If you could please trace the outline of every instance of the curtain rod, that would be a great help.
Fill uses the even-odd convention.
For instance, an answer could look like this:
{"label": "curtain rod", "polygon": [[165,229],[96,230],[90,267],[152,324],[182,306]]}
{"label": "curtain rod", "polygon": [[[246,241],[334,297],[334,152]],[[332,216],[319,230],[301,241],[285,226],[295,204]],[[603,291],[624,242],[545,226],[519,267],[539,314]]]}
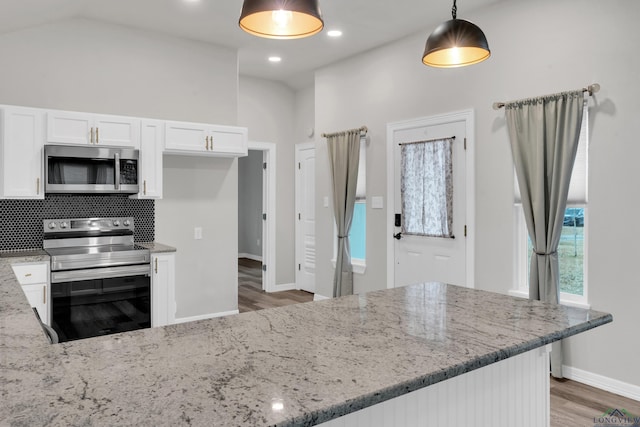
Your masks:
{"label": "curtain rod", "polygon": [[[593,96],[593,94],[598,92],[600,89],[600,85],[597,83],[595,83],[583,88],[582,89],[583,92],[588,92],[589,96]],[[504,102],[494,102],[493,104],[493,108],[494,110],[498,110],[504,107],[507,104]]]}
{"label": "curtain rod", "polygon": [[423,141],[418,141],[402,143],[398,143],[399,146],[417,144],[428,143],[438,141],[449,139],[455,140],[456,139],[455,134],[454,136],[441,138],[437,138]]}
{"label": "curtain rod", "polygon": [[358,132],[366,134],[368,132],[368,128],[365,126],[361,126],[361,127],[340,132],[332,133],[323,133],[321,136],[325,138],[342,135],[349,133],[353,133]]}

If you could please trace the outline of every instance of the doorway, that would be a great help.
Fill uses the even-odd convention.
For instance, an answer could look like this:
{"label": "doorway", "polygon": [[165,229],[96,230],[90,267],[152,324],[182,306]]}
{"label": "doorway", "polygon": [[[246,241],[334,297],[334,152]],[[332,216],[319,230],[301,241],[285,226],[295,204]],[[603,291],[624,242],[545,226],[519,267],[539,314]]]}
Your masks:
{"label": "doorway", "polygon": [[[473,110],[465,111],[387,124],[387,178],[389,206],[388,210],[387,245],[387,283],[389,288],[427,281],[439,281],[473,288],[474,254],[473,250],[474,220],[474,171]],[[401,190],[400,185],[402,169],[401,160],[401,144],[423,142],[431,142],[440,139],[450,139],[453,164],[452,181],[453,222],[451,235],[446,237],[435,237],[417,234],[403,234],[401,225],[406,219],[401,205],[402,191],[407,195],[408,189]]]}
{"label": "doorway", "polygon": [[275,176],[276,145],[272,143],[256,142],[249,141],[248,145],[249,155],[238,160],[238,272],[239,286],[243,282],[259,291],[275,292],[275,235],[276,213],[275,206],[276,194]]}

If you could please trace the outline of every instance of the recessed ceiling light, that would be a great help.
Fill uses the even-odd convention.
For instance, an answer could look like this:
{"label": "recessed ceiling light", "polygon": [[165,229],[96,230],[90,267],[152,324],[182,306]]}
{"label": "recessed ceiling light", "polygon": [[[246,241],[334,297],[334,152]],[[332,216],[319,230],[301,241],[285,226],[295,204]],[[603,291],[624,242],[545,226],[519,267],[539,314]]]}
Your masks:
{"label": "recessed ceiling light", "polygon": [[342,31],[338,30],[331,30],[327,32],[327,35],[330,37],[338,37],[342,36]]}
{"label": "recessed ceiling light", "polygon": [[267,59],[271,62],[274,63],[276,63],[281,62],[282,58],[278,56],[272,56]]}

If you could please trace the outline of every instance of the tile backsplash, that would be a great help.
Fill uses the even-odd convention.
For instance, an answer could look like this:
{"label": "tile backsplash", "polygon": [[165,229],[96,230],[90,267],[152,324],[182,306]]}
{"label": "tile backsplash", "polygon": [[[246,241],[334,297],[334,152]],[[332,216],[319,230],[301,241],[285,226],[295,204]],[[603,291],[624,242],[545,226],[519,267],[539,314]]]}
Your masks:
{"label": "tile backsplash", "polygon": [[44,200],[0,200],[0,250],[18,250],[42,248],[43,230],[43,219],[99,217],[115,217],[130,216],[134,217],[135,233],[135,240],[140,242],[153,241],[155,237],[155,205],[154,200],[142,200],[130,199],[125,195],[105,196],[101,195],[47,195]]}

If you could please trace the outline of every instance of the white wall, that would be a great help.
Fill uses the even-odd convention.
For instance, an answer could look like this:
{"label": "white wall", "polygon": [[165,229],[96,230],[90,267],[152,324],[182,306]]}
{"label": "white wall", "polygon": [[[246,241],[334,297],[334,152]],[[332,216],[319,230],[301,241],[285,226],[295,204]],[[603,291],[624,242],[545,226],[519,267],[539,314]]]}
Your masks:
{"label": "white wall", "polygon": [[251,255],[255,257],[262,257],[262,225],[263,221],[262,217],[263,209],[262,205],[263,167],[263,151],[249,150],[248,156],[238,158],[238,253]]}
{"label": "white wall", "polygon": [[[0,35],[0,57],[4,58],[0,72],[0,103],[168,119],[236,125],[237,119],[237,55],[235,50],[84,19],[71,19],[47,25]],[[156,202],[156,240],[176,247],[176,283],[179,318],[237,309],[237,272],[233,266],[237,259],[236,235],[237,211],[237,169],[235,160],[219,160],[177,159],[165,157],[164,199]],[[205,240],[193,241],[193,226],[203,226]]]}
{"label": "white wall", "polygon": [[295,258],[294,233],[294,145],[293,137],[294,109],[294,92],[285,85],[277,82],[245,76],[240,76],[239,99],[239,125],[249,127],[249,141],[276,143],[277,147],[276,198],[276,285],[290,284],[295,282],[294,267]]}
{"label": "white wall", "polygon": [[[613,313],[614,323],[569,339],[565,364],[640,387],[640,369],[636,356],[640,348],[635,336],[639,319],[637,305],[640,295],[635,267],[640,229],[622,218],[628,213],[640,210],[640,198],[635,197],[637,179],[634,175],[640,153],[638,118],[637,80],[640,61],[635,52],[640,30],[635,21],[640,14],[640,3],[621,0],[607,1],[546,0],[534,2],[504,2],[463,17],[476,23],[486,32],[493,56],[486,62],[462,69],[434,69],[423,66],[420,57],[428,33],[439,22],[426,23],[424,32],[325,68],[316,73],[315,98],[316,134],[367,125],[371,140],[368,165],[368,195],[386,195],[385,127],[390,122],[473,108],[476,114],[476,216],[475,287],[506,293],[513,285],[513,169],[503,111],[494,111],[491,103],[579,88],[594,82],[601,83],[602,89],[592,101],[589,181],[588,298],[593,308]],[[329,261],[332,255],[332,239],[319,237],[331,235],[333,224],[330,210],[322,207],[322,197],[331,193],[325,141],[316,135],[317,153],[317,293],[330,296],[333,270]],[[367,225],[367,273],[355,278],[355,291],[360,292],[386,287],[386,211],[369,209]]]}
{"label": "white wall", "polygon": [[[294,139],[295,143],[303,143],[313,141],[316,132],[315,127],[315,89],[314,84],[310,86],[296,91],[295,96],[295,120]],[[309,136],[311,131],[313,131],[313,135]]]}
{"label": "white wall", "polygon": [[[237,230],[238,224],[237,161],[232,159],[207,158],[176,156],[164,156],[163,181],[163,200],[156,202],[156,240],[179,248],[176,254],[176,319],[187,318],[237,310]],[[194,227],[202,227],[202,240],[194,240]]]}

